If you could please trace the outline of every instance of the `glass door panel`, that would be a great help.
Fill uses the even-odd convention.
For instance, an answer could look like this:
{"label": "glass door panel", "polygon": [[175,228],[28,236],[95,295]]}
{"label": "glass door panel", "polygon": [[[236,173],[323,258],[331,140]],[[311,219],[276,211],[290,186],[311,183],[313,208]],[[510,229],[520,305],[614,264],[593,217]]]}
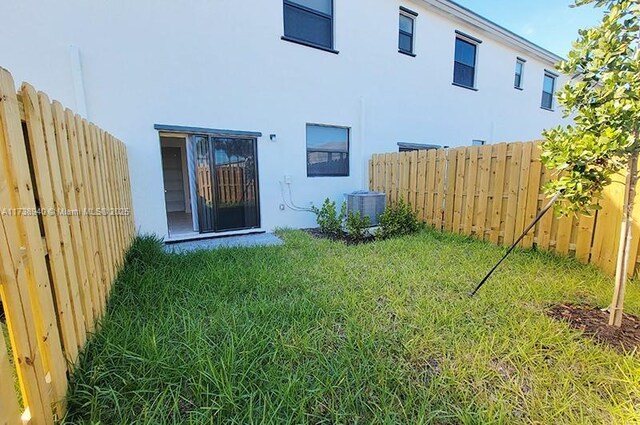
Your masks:
{"label": "glass door panel", "polygon": [[214,155],[215,170],[213,174],[215,205],[215,231],[226,231],[259,227],[259,213],[256,147],[256,139],[248,139],[212,137],[212,150]]}
{"label": "glass door panel", "polygon": [[202,233],[215,231],[214,220],[215,222],[215,196],[211,169],[214,167],[213,152],[210,148],[210,141],[208,137],[204,136],[194,136],[196,188],[198,215],[199,230]]}

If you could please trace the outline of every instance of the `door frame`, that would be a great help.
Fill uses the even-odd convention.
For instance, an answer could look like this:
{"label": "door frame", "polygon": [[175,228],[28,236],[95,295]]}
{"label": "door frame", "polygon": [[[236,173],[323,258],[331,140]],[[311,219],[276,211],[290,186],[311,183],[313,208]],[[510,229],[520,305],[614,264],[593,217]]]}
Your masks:
{"label": "door frame", "polygon": [[[262,217],[260,191],[260,177],[258,140],[263,136],[261,132],[255,131],[243,131],[198,127],[161,124],[154,124],[154,129],[159,132],[159,136],[174,137],[178,138],[182,137],[186,140],[185,151],[185,159],[187,162],[187,173],[191,213],[194,220],[194,233],[203,236],[229,233],[260,229],[262,225]],[[231,229],[226,229],[222,231],[202,232],[199,227],[199,220],[197,208],[193,208],[193,203],[198,201],[193,199],[193,193],[191,193],[192,176],[189,170],[195,167],[196,163],[195,147],[193,141],[193,136],[202,136],[210,138],[215,137],[225,138],[250,139],[254,145],[255,157],[255,178],[256,218],[257,222],[255,226],[245,228]],[[194,185],[197,185],[197,181],[193,181]],[[190,155],[192,158],[190,162]]]}
{"label": "door frame", "polygon": [[[190,190],[188,152],[188,145],[189,141],[187,135],[182,135],[172,134],[170,135],[160,134],[161,159],[163,159],[162,152],[162,148],[168,147],[171,148],[179,148],[181,157],[181,169],[182,175],[185,209],[185,213],[191,213],[192,209],[191,196]],[[180,139],[182,140],[177,145],[163,143],[163,138]],[[163,174],[164,172],[164,166],[163,168]]]}
{"label": "door frame", "polygon": [[[227,229],[221,230],[217,227],[219,222],[218,215],[219,212],[217,208],[215,209],[214,220],[214,227],[216,228],[215,232],[219,233],[231,231],[256,229],[261,227],[260,195],[259,180],[258,148],[257,138],[253,137],[223,137],[225,138],[236,139],[251,143],[254,151],[254,171],[255,175],[254,178],[255,182],[254,184],[255,198],[256,222],[255,226]],[[215,149],[214,147],[213,160],[214,171],[217,165],[216,160]],[[217,207],[218,201],[218,191],[214,196],[214,201]],[[222,138],[219,136],[211,136],[210,139],[212,141],[216,138]],[[215,177],[217,180],[217,172]]]}
{"label": "door frame", "polygon": [[[209,174],[211,181],[209,182],[213,190],[213,230],[204,232],[199,229],[200,234],[210,234],[221,233],[245,230],[258,229],[261,227],[261,212],[259,178],[258,147],[257,137],[238,135],[198,134],[193,136],[207,137],[211,169]],[[220,223],[218,206],[220,202],[216,184],[217,180],[217,167],[215,145],[215,139],[236,139],[240,143],[251,143],[254,153],[254,162],[255,174],[254,179],[256,222],[255,226],[232,228],[219,229],[219,223]],[[200,209],[198,206],[198,216],[200,216]],[[198,161],[197,160],[194,154],[194,161]]]}

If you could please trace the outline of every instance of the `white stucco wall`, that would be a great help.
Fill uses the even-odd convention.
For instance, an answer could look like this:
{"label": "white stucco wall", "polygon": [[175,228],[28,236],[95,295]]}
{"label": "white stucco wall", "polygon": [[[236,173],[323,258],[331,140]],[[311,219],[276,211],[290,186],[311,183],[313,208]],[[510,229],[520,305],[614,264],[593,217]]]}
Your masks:
{"label": "white stucco wall", "polygon": [[[542,110],[540,104],[544,69],[552,65],[506,45],[486,32],[433,12],[419,1],[375,0],[371,1],[335,0],[335,54],[283,41],[282,1],[253,0],[58,0],[3,1],[0,31],[0,65],[10,70],[18,81],[27,81],[73,109],[76,105],[69,45],[77,46],[81,54],[88,118],[124,141],[128,146],[137,224],[143,232],[166,233],[159,136],[153,127],[155,123],[263,132],[258,142],[262,226],[266,231],[278,226],[312,226],[315,218],[310,214],[278,209],[282,201],[279,183],[285,174],[292,175],[294,202],[306,206],[366,186],[366,161],[370,153],[396,151],[398,141],[458,146],[470,144],[473,138],[493,142],[538,139],[542,130],[562,122],[561,113]],[[338,125],[351,127],[351,171],[349,177],[306,178],[305,123]],[[477,92],[452,85],[455,29],[483,39],[478,51]],[[398,8],[401,4],[417,11],[415,58],[397,53]],[[513,88],[516,55],[527,59],[523,92]],[[277,134],[275,144],[267,136]]]}

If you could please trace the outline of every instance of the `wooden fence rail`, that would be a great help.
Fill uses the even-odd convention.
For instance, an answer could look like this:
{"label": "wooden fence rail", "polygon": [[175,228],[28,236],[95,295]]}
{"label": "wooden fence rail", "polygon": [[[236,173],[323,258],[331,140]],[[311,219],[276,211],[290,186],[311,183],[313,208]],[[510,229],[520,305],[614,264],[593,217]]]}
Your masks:
{"label": "wooden fence rail", "polygon": [[[375,154],[369,162],[369,189],[386,193],[388,202],[394,203],[401,198],[410,203],[422,221],[438,229],[469,235],[500,244],[512,244],[543,206],[547,198],[541,187],[553,176],[540,162],[540,142],[518,142],[440,150],[419,151],[400,153]],[[623,178],[619,176],[619,181],[606,188],[600,203],[601,209],[591,216],[557,217],[549,213],[521,243],[524,248],[532,246],[574,256],[583,263],[593,263],[611,275],[615,273],[623,199]],[[633,275],[638,268],[638,249],[640,245],[640,206],[635,204],[632,257],[636,259],[629,272]]]}
{"label": "wooden fence rail", "polygon": [[51,424],[65,413],[64,398],[67,390],[69,369],[77,362],[78,354],[103,313],[112,283],[135,234],[131,206],[131,196],[126,148],[123,143],[25,83],[17,94],[11,73],[0,67],[0,293],[6,324],[0,324],[0,424]]}

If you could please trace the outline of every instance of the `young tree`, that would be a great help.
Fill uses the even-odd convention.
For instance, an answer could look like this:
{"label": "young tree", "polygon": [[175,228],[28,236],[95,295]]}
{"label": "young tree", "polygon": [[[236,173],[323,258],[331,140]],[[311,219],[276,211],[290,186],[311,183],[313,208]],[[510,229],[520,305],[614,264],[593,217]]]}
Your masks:
{"label": "young tree", "polygon": [[623,303],[628,271],[631,246],[632,213],[638,176],[638,158],[640,144],[640,0],[576,0],[575,7],[590,4],[604,8],[604,16],[600,25],[590,29],[579,31],[579,37],[567,59],[558,65],[559,70],[573,77],[571,82],[558,92],[558,101],[565,109],[566,114],[575,116],[574,125],[552,129],[545,132],[546,141],[543,145],[542,159],[546,166],[557,171],[560,177],[546,186],[547,193],[561,193],[561,202],[559,210],[563,213],[588,213],[597,207],[593,200],[598,198],[617,172],[627,169],[620,243],[618,255],[614,295],[610,310],[610,325],[621,327]]}

